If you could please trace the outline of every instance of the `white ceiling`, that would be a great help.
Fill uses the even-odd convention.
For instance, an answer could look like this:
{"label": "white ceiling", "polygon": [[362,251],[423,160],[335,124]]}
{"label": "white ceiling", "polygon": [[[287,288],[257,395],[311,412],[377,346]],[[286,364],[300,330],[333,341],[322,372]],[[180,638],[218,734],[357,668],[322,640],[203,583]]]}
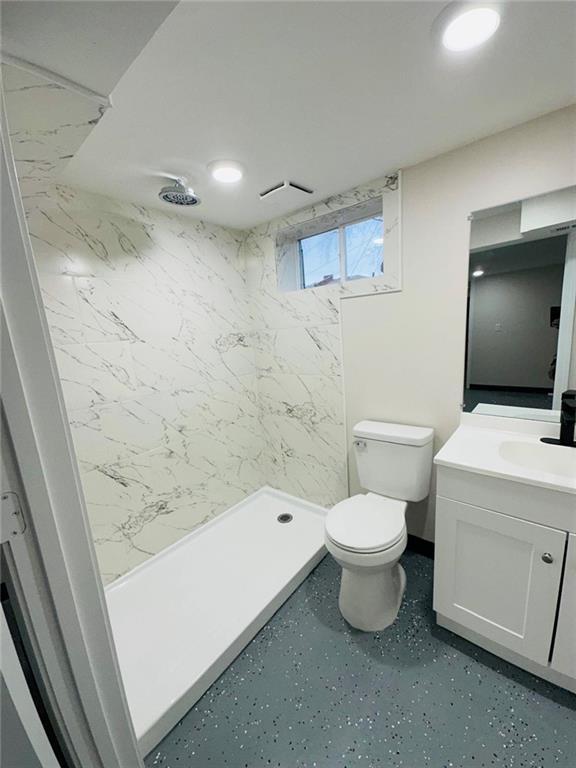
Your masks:
{"label": "white ceiling", "polygon": [[2,51],[30,62],[71,80],[107,97],[133,60],[177,3],[169,0],[150,0],[138,3],[122,0],[1,0],[2,26]]}
{"label": "white ceiling", "polygon": [[[188,215],[243,229],[375,178],[398,167],[402,168],[576,101],[576,3],[546,1],[508,3],[498,34],[482,48],[463,54],[447,53],[436,44],[430,29],[444,2],[305,2],[299,3],[181,2],[168,17],[112,92],[114,107],[108,111],[64,172],[64,181],[101,193],[153,206],[166,206],[157,199],[162,172],[186,175],[204,203],[196,209],[179,209]],[[232,158],[245,165],[245,180],[233,187],[224,187],[210,180],[205,165],[219,158]],[[283,179],[293,180],[315,189],[315,195],[299,198],[281,193],[261,202],[258,192]]]}

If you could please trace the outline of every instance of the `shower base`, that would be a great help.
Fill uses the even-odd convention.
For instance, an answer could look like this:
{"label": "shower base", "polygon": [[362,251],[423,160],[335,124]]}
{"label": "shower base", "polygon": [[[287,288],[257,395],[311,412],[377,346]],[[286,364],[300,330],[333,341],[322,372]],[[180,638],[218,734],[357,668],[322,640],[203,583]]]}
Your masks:
{"label": "shower base", "polygon": [[270,488],[265,487],[106,587],[106,595],[112,630],[129,707],[142,755],[146,755],[174,726],[220,675],[324,556],[324,508]]}

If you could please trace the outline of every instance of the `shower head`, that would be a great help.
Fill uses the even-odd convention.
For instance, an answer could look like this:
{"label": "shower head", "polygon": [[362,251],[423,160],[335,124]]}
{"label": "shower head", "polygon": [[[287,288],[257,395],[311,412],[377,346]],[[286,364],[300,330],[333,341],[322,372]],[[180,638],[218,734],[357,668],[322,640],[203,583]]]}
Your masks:
{"label": "shower head", "polygon": [[159,193],[159,198],[168,203],[185,206],[192,206],[200,204],[200,198],[194,194],[193,189],[186,186],[186,179],[181,177],[173,180],[171,184],[163,187]]}

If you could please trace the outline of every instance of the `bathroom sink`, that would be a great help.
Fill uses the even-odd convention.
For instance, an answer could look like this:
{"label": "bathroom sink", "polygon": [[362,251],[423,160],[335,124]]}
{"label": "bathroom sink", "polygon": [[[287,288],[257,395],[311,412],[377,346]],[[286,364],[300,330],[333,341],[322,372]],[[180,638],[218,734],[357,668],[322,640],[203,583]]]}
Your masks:
{"label": "bathroom sink", "polygon": [[472,414],[464,414],[460,425],[436,456],[435,464],[491,476],[571,494],[576,494],[576,448],[541,443],[540,436],[557,436],[559,425],[525,421],[517,426],[513,423],[520,420],[486,417],[476,417]]}
{"label": "bathroom sink", "polygon": [[576,475],[576,450],[569,447],[547,445],[541,442],[512,440],[505,440],[500,444],[499,452],[502,459],[523,468],[574,479]]}

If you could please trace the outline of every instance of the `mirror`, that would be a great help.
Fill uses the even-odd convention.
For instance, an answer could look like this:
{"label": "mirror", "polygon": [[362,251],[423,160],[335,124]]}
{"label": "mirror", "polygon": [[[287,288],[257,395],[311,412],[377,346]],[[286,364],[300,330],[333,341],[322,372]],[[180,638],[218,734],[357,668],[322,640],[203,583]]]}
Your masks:
{"label": "mirror", "polygon": [[562,391],[576,386],[576,186],[555,192],[476,212],[471,215],[466,343],[466,358],[463,409],[467,412],[554,421],[558,419]]}

